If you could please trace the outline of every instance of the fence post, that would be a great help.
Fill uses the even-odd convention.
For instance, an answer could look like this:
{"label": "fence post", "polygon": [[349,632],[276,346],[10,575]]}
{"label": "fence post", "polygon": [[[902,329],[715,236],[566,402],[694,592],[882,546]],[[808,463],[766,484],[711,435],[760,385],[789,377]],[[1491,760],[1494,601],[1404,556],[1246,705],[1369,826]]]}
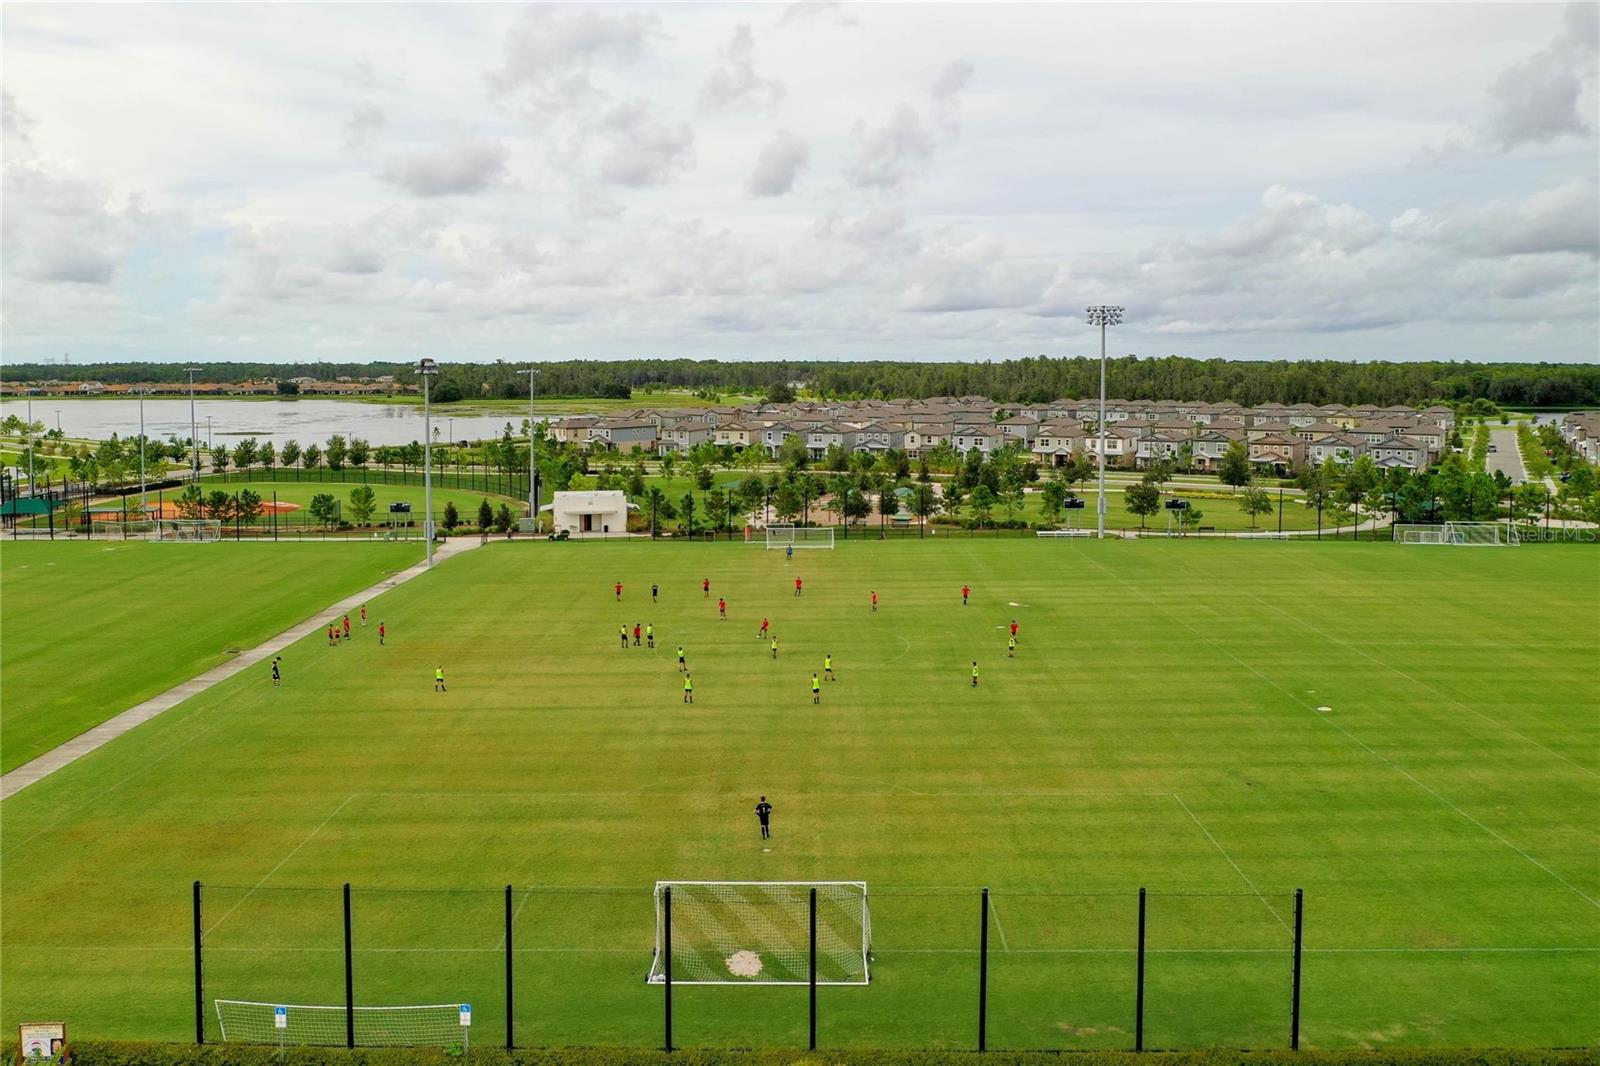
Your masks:
{"label": "fence post", "polygon": [[346,1017],[346,1037],[347,1047],[353,1048],[355,1043],[352,942],[351,885],[347,881],[343,886],[344,965],[345,973]]}
{"label": "fence post", "polygon": [[988,930],[989,924],[989,890],[986,886],[982,891],[981,900],[980,955],[978,1030],[977,1051],[982,1052],[986,1050]]}
{"label": "fence post", "polygon": [[1293,935],[1292,994],[1290,1045],[1292,1050],[1298,1050],[1300,1030],[1301,974],[1303,913],[1303,889],[1297,888],[1295,895],[1295,917]]}
{"label": "fence post", "polygon": [[513,945],[513,887],[508,884],[505,888],[505,1001],[506,1013],[506,1049],[515,1048],[514,1040]]}
{"label": "fence post", "polygon": [[205,1024],[202,943],[203,936],[202,915],[202,883],[196,879],[192,888],[194,960],[195,1016],[196,1043],[202,1046],[205,1042]]}
{"label": "fence post", "polygon": [[671,948],[672,943],[671,928],[671,890],[669,886],[663,888],[663,963],[664,985],[664,1049],[668,1052],[673,1051],[672,1026],[672,971]]}
{"label": "fence post", "polygon": [[809,1050],[815,1051],[817,1044],[817,1002],[816,995],[817,927],[817,912],[816,889],[813,885],[809,893],[809,960],[808,973],[809,995]]}
{"label": "fence post", "polygon": [[1144,997],[1145,983],[1146,906],[1146,889],[1142,886],[1139,891],[1136,979],[1135,1051],[1143,1051]]}

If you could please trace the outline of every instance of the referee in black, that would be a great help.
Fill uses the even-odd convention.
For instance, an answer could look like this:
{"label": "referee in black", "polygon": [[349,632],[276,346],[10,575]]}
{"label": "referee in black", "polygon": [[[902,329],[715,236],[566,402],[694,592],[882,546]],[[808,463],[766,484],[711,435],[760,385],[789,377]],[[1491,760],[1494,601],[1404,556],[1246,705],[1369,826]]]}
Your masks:
{"label": "referee in black", "polygon": [[769,823],[772,807],[763,794],[754,809],[760,824],[761,839],[770,839],[770,828]]}

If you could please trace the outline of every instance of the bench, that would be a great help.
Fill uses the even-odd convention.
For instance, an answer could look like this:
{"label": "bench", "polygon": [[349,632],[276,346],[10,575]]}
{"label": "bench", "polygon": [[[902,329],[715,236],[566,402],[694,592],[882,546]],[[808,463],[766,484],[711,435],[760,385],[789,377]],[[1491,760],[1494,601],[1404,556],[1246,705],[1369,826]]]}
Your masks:
{"label": "bench", "polygon": [[1063,530],[1040,530],[1036,531],[1036,535],[1041,538],[1066,537],[1088,537],[1092,535],[1092,531],[1087,529],[1067,529]]}

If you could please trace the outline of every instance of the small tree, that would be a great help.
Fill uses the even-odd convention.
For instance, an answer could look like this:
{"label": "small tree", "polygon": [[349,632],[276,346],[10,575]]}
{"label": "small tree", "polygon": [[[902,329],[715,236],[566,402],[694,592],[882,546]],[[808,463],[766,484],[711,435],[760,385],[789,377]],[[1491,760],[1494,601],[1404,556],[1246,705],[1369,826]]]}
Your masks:
{"label": "small tree", "polygon": [[491,529],[494,517],[494,511],[488,500],[484,498],[480,503],[477,513],[477,522],[480,532],[486,532]]}
{"label": "small tree", "polygon": [[692,537],[696,531],[695,520],[695,509],[696,505],[693,493],[685,493],[682,499],[680,512],[687,534]]}
{"label": "small tree", "polygon": [[878,508],[880,516],[880,527],[883,520],[891,520],[900,513],[900,500],[894,490],[893,482],[888,482],[881,489],[878,498]]}
{"label": "small tree", "polygon": [[205,509],[205,517],[211,519],[226,520],[231,516],[233,509],[233,497],[227,492],[220,489],[210,491],[206,498]]}
{"label": "small tree", "polygon": [[693,473],[695,485],[702,491],[710,490],[714,482],[714,473],[710,465],[696,465]]}
{"label": "small tree", "polygon": [[351,438],[348,449],[348,458],[351,465],[364,473],[366,465],[371,457],[371,449],[369,443],[361,438]]}
{"label": "small tree", "polygon": [[1053,480],[1044,484],[1041,491],[1041,497],[1042,517],[1045,523],[1052,526],[1058,522],[1066,500],[1066,488],[1061,482]]}
{"label": "small tree", "polygon": [[772,505],[775,513],[782,522],[792,522],[801,512],[803,505],[800,490],[792,479],[780,484],[773,494]]}
{"label": "small tree", "polygon": [[1180,529],[1187,531],[1198,527],[1203,517],[1203,512],[1191,506],[1179,510],[1178,515]]}
{"label": "small tree", "polygon": [[1262,515],[1269,514],[1273,508],[1273,503],[1265,490],[1257,487],[1247,487],[1240,498],[1240,509],[1250,517],[1251,529],[1256,528],[1257,518]]}
{"label": "small tree", "polygon": [[[284,467],[294,469],[301,458],[301,447],[295,439],[285,440],[280,453],[281,460]],[[298,479],[298,469],[295,477]]]}
{"label": "small tree", "polygon": [[1160,510],[1161,504],[1161,491],[1157,485],[1147,480],[1127,488],[1124,493],[1125,507],[1132,513],[1140,517],[1141,529],[1145,528],[1146,518]]}
{"label": "small tree", "polygon": [[263,506],[261,496],[253,490],[245,489],[238,496],[235,502],[236,517],[243,522],[252,522],[262,514]]}
{"label": "small tree", "polygon": [[268,475],[268,480],[271,480],[271,472],[277,458],[274,445],[269,441],[260,446],[257,453],[258,460],[266,468]]}
{"label": "small tree", "polygon": [[460,514],[453,500],[446,503],[443,513],[442,524],[447,534],[452,534],[460,524]]}
{"label": "small tree", "polygon": [[[1391,500],[1389,495],[1380,484],[1375,484],[1367,493],[1363,501],[1368,514],[1369,519],[1375,519],[1377,515],[1391,508]],[[1374,520],[1373,529],[1373,539],[1377,539],[1377,526]]]}
{"label": "small tree", "polygon": [[337,472],[342,470],[348,453],[348,448],[345,438],[341,435],[336,434],[329,437],[326,445],[325,454],[326,463],[330,471]]}
{"label": "small tree", "polygon": [[1229,445],[1219,463],[1218,475],[1221,482],[1237,489],[1251,484],[1253,475],[1247,449],[1242,442],[1233,441]]}
{"label": "small tree", "polygon": [[706,521],[712,530],[725,530],[729,524],[732,507],[727,492],[721,488],[712,490],[708,493],[705,502]]}
{"label": "small tree", "polygon": [[915,488],[910,502],[912,511],[919,518],[919,522],[924,523],[939,512],[939,501],[931,483],[919,483]]}
{"label": "small tree", "polygon": [[255,438],[248,438],[241,441],[234,447],[231,458],[235,468],[245,472],[255,463],[257,450]]}
{"label": "small tree", "polygon": [[319,465],[322,453],[320,447],[314,443],[306,445],[300,454],[302,469],[307,470],[315,470]]}
{"label": "small tree", "polygon": [[959,521],[965,498],[965,490],[956,480],[952,479],[943,486],[942,507],[943,511]]}
{"label": "small tree", "polygon": [[202,491],[198,485],[190,484],[176,501],[176,506],[179,514],[183,519],[193,520],[205,517],[205,501]]}
{"label": "small tree", "polygon": [[973,491],[971,497],[971,505],[973,517],[973,525],[977,528],[983,528],[990,524],[992,517],[992,511],[996,501],[995,493],[986,485],[980,484]]}
{"label": "small tree", "polygon": [[325,527],[332,526],[337,520],[339,511],[338,502],[331,493],[317,493],[312,498],[308,508],[312,516],[316,518]]}
{"label": "small tree", "polygon": [[226,480],[226,472],[229,466],[230,456],[229,451],[225,446],[219,445],[212,448],[210,452],[211,464],[215,472],[222,475]]}
{"label": "small tree", "polygon": [[809,452],[805,440],[800,434],[794,433],[785,438],[779,447],[777,458],[785,466],[791,470],[801,470],[805,468],[809,460]]}
{"label": "small tree", "polygon": [[515,517],[510,507],[507,503],[502,502],[494,514],[494,528],[496,532],[509,534],[515,522]]}
{"label": "small tree", "polygon": [[376,507],[376,497],[375,492],[369,485],[360,485],[351,490],[349,509],[355,525],[367,525]]}

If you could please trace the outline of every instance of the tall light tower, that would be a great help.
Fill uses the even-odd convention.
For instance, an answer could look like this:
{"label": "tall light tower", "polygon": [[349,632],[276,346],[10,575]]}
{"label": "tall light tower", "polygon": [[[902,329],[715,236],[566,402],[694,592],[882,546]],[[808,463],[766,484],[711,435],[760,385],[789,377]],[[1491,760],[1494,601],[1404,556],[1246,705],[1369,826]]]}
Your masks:
{"label": "tall light tower", "polygon": [[529,516],[533,530],[537,531],[538,505],[538,479],[536,462],[535,401],[535,380],[539,372],[537,367],[528,367],[517,372],[528,377],[529,389]]}
{"label": "tall light tower", "polygon": [[198,482],[199,472],[199,450],[197,428],[197,421],[195,413],[194,375],[201,368],[194,366],[184,368],[189,376],[189,393],[191,412],[191,443],[192,465],[194,480]]}
{"label": "tall light tower", "polygon": [[147,502],[147,485],[145,457],[145,437],[144,404],[145,390],[141,389],[139,395],[140,440],[139,451],[141,492],[140,497],[140,520],[148,519]]}
{"label": "tall light tower", "polygon": [[425,425],[424,429],[425,471],[425,491],[423,529],[426,542],[426,566],[432,569],[434,551],[433,518],[431,499],[431,435],[430,380],[440,372],[437,364],[432,358],[422,358],[417,365],[417,372],[423,381]]}
{"label": "tall light tower", "polygon": [[1121,324],[1124,308],[1120,306],[1097,305],[1086,308],[1088,324],[1099,326],[1101,331],[1101,351],[1098,467],[1097,538],[1104,539],[1107,507],[1105,472],[1106,456],[1106,327]]}

